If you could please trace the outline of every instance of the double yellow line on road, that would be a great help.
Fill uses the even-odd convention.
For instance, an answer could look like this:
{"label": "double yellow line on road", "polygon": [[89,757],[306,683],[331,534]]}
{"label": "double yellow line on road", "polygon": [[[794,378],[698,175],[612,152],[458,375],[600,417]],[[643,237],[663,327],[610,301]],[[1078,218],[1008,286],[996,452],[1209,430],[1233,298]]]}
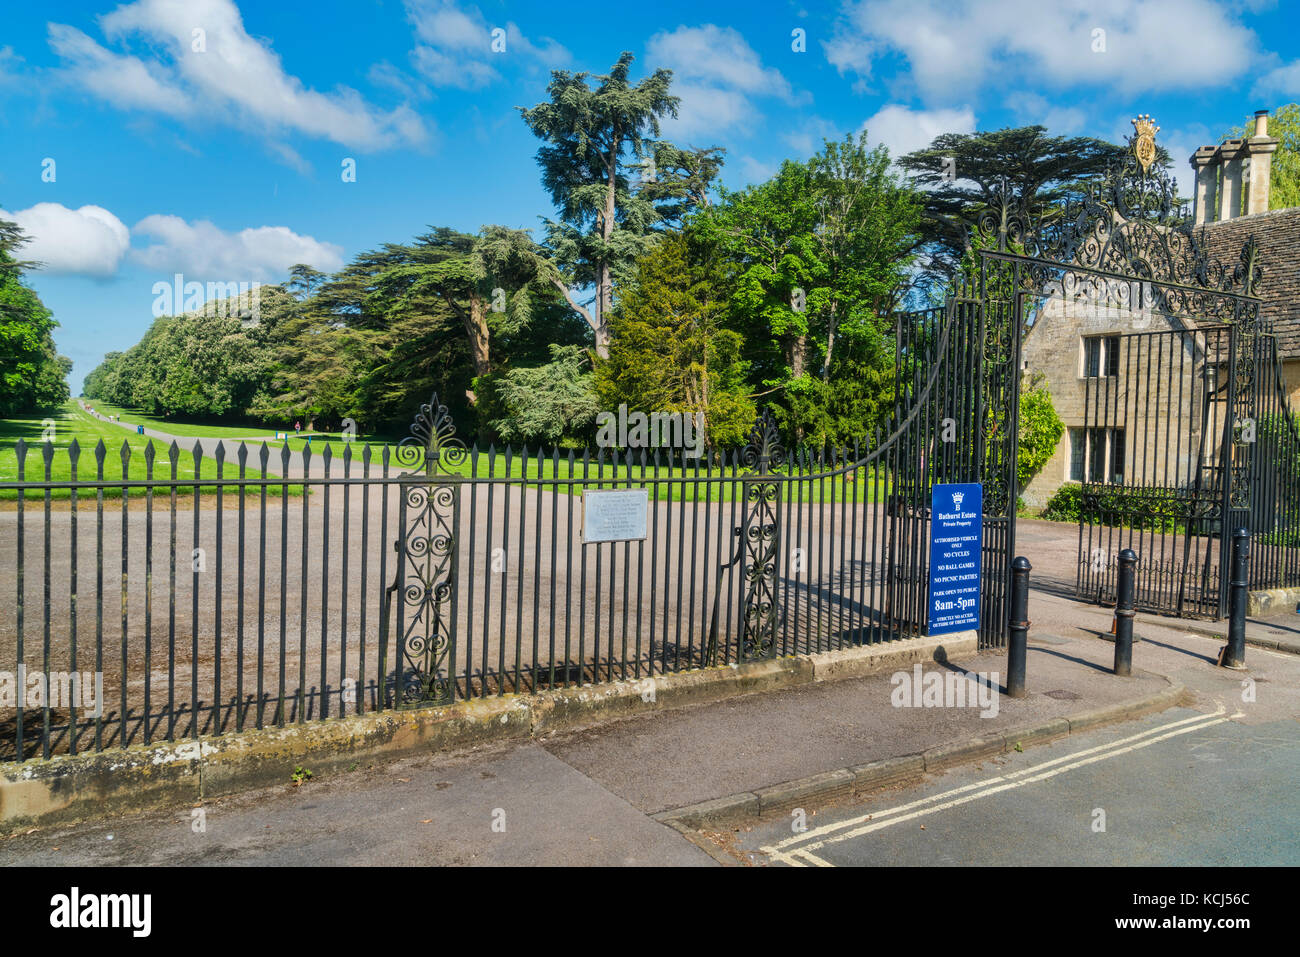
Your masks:
{"label": "double yellow line on road", "polygon": [[856,838],[901,823],[914,820],[1003,792],[1048,779],[1066,772],[1141,749],[1169,739],[1228,721],[1232,718],[1221,705],[1215,712],[1164,724],[1135,735],[1040,763],[1031,767],[997,776],[902,805],[815,828],[760,849],[774,861],[793,866],[834,866],[816,853],[827,846]]}

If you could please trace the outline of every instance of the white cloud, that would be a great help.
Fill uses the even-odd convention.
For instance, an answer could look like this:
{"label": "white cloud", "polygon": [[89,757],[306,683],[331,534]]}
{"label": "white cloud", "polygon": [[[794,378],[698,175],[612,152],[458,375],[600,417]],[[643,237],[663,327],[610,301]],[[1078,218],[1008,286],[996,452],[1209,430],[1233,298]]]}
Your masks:
{"label": "white cloud", "polygon": [[481,88],[500,78],[500,74],[485,62],[459,57],[428,45],[417,45],[411,54],[413,64],[423,77],[436,86],[449,86],[469,90]]}
{"label": "white cloud", "polygon": [[866,121],[864,127],[872,144],[884,144],[888,149],[892,159],[929,145],[935,137],[943,133],[970,133],[976,130],[976,118],[970,106],[956,109],[913,110],[898,104],[888,104]]}
{"label": "white cloud", "polygon": [[149,269],[169,274],[179,271],[198,281],[276,281],[294,264],[305,263],[324,271],[337,271],[343,264],[343,251],[340,246],[297,234],[283,226],[265,226],[228,233],[207,220],[188,222],[178,216],[154,214],[141,220],[131,231],[136,235],[158,240],[147,247],[132,251],[132,260]]}
{"label": "white cloud", "polygon": [[792,105],[805,102],[809,96],[797,94],[779,70],[764,67],[759,56],[738,31],[732,28],[708,24],[698,27],[679,26],[676,30],[656,33],[647,41],[646,60],[656,66],[671,69],[674,76],[673,93],[681,97],[678,118],[664,121],[665,135],[680,138],[723,132],[743,125],[753,126],[761,116],[751,99],[759,97],[776,97]]}
{"label": "white cloud", "polygon": [[0,47],[0,85],[11,83],[19,79],[23,58],[16,54],[11,46]]}
{"label": "white cloud", "polygon": [[157,64],[150,65],[136,57],[110,52],[81,31],[69,26],[50,23],[48,29],[50,47],[66,62],[68,75],[101,98],[121,108],[151,110],[179,117],[185,116],[193,107],[191,100]]}
{"label": "white cloud", "polygon": [[[1059,88],[1082,85],[1103,87],[1131,95],[1153,91],[1218,87],[1247,71],[1259,43],[1251,30],[1234,21],[1227,8],[1211,0],[1061,0],[1052,4],[1036,0],[859,0],[846,4],[832,40],[825,44],[828,58],[841,72],[868,76],[874,59],[899,53],[908,61],[907,77],[929,103],[971,99],[978,89],[1009,80]],[[1094,51],[1104,38],[1104,52]]]}
{"label": "white cloud", "polygon": [[[110,51],[77,29],[59,24],[49,24],[51,47],[66,61],[65,74],[95,95],[122,108],[149,109],[175,116],[258,124],[268,132],[291,131],[364,149],[424,140],[423,121],[406,105],[386,112],[369,104],[357,91],[342,86],[327,94],[306,87],[300,79],[287,73],[270,44],[253,38],[245,30],[240,12],[231,0],[189,0],[184,5],[164,0],[135,0],[99,18],[106,39],[120,42],[131,36],[144,37],[164,59],[146,60]],[[200,38],[203,50],[193,49]]]}
{"label": "white cloud", "polygon": [[707,82],[746,93],[778,96],[788,101],[795,100],[790,84],[777,69],[762,67],[760,58],[741,34],[733,28],[707,24],[700,27],[680,26],[673,32],[662,31],[652,36],[647,44],[647,60],[672,69],[675,77]]}
{"label": "white cloud", "polygon": [[374,64],[368,71],[367,78],[373,85],[386,87],[393,90],[408,100],[426,100],[430,95],[429,88],[386,61]]}
{"label": "white cloud", "polygon": [[871,77],[872,67],[872,60],[878,51],[877,45],[865,37],[844,31],[839,31],[829,41],[823,41],[827,59],[842,74],[852,72],[865,79]]}
{"label": "white cloud", "polygon": [[[425,79],[436,86],[448,86],[469,90],[481,88],[501,78],[497,66],[519,58],[531,65],[558,66],[568,63],[572,56],[566,48],[550,38],[542,38],[536,43],[530,41],[514,23],[490,24],[476,6],[462,6],[454,0],[406,0],[407,15],[415,29],[416,45],[411,54],[412,63]],[[505,49],[501,52],[492,51],[492,32],[495,28],[504,31]]]}
{"label": "white cloud", "polygon": [[1290,64],[1272,69],[1258,79],[1252,89],[1252,96],[1278,96],[1289,100],[1300,96],[1300,60]]}
{"label": "white cloud", "polygon": [[744,185],[762,183],[772,178],[779,171],[779,164],[761,161],[751,156],[741,156],[739,160],[740,177]]}
{"label": "white cloud", "polygon": [[86,205],[74,210],[57,203],[45,202],[13,213],[0,208],[0,218],[16,222],[30,238],[30,242],[18,251],[19,258],[44,263],[44,271],[51,273],[72,274],[103,278],[114,275],[129,246],[129,233],[126,226],[112,213],[100,206]]}
{"label": "white cloud", "polygon": [[[343,265],[343,247],[294,232],[285,226],[264,226],[228,232],[205,220],[189,222],[175,215],[156,214],[145,217],[130,230],[114,213],[92,204],[73,209],[48,201],[14,213],[0,208],[0,219],[15,221],[31,241],[19,248],[18,258],[42,262],[44,272],[106,278],[116,274],[124,258],[150,269],[170,274],[179,271],[199,281],[278,281],[295,263],[306,263],[325,271],[335,271]],[[155,241],[142,248],[131,248],[131,235]]]}
{"label": "white cloud", "polygon": [[708,136],[743,126],[751,126],[757,122],[760,115],[757,109],[745,95],[740,92],[690,83],[673,84],[672,92],[680,98],[678,118],[666,117],[661,122],[664,135],[671,139],[689,141],[694,137]]}

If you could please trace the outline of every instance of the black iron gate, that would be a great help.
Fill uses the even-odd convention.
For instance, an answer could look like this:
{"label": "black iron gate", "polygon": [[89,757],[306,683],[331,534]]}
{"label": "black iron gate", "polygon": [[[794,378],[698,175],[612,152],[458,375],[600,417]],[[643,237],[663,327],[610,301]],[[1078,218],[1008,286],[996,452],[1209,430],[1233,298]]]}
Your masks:
{"label": "black iron gate", "polygon": [[1119,551],[1130,547],[1141,557],[1136,580],[1138,606],[1145,609],[1183,616],[1218,617],[1223,614],[1227,586],[1219,570],[1226,566],[1224,523],[1230,532],[1241,520],[1233,504],[1234,427],[1244,420],[1235,386],[1238,331],[1232,326],[1193,327],[1115,336],[1110,343],[1117,355],[1096,377],[1087,378],[1083,427],[1072,435],[1072,453],[1082,465],[1077,595],[1101,603],[1114,602]]}
{"label": "black iron gate", "polygon": [[1300,539],[1293,533],[1300,484],[1295,455],[1300,443],[1282,379],[1275,337],[1250,323],[1193,325],[1184,328],[1116,336],[1117,362],[1088,382],[1084,424],[1075,437],[1085,476],[1081,489],[1077,596],[1100,603],[1114,602],[1118,552],[1131,547],[1140,557],[1136,582],[1138,607],[1172,615],[1217,619],[1227,615],[1228,569],[1232,532],[1243,527],[1254,536],[1249,581],[1252,588],[1288,587],[1300,581]]}

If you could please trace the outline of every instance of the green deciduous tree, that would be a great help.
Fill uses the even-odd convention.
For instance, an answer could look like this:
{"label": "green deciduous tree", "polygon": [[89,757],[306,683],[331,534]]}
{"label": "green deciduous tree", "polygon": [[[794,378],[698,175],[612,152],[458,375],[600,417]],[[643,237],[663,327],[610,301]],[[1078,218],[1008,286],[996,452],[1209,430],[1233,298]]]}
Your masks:
{"label": "green deciduous tree", "polygon": [[1021,391],[1018,443],[1018,491],[1022,491],[1054,454],[1065,427],[1053,405],[1050,392],[1046,387],[1035,386]]}
{"label": "green deciduous tree", "polygon": [[84,390],[87,397],[144,410],[152,414],[171,417],[217,417],[242,414],[252,404],[267,378],[273,361],[256,327],[214,309],[157,318],[140,342],[124,353],[111,353],[87,377]]}
{"label": "green deciduous tree", "polygon": [[[731,325],[745,337],[744,357],[752,363],[755,393],[779,393],[775,400],[790,432],[802,439],[824,438],[845,441],[864,436],[877,411],[879,393],[862,390],[863,379],[886,390],[889,386],[875,375],[891,364],[890,345],[884,335],[908,286],[910,265],[918,239],[920,202],[912,188],[891,171],[887,150],[869,149],[865,131],[858,138],[826,143],[823,150],[806,163],[786,162],[771,180],[737,193],[724,193],[723,202],[699,216],[699,229],[731,265]],[[827,412],[836,401],[856,409],[846,418]],[[859,384],[845,393],[837,383],[846,378]]]}
{"label": "green deciduous tree", "polygon": [[27,241],[16,223],[0,220],[0,415],[39,409],[66,401],[69,395],[66,377],[71,369],[71,360],[58,354],[51,334],[57,323],[37,295],[23,281],[24,270],[38,264],[23,262],[16,258],[16,250]]}
{"label": "green deciduous tree", "polygon": [[[1272,155],[1270,170],[1270,209],[1280,209],[1300,206],[1300,104],[1291,103],[1274,110],[1269,119],[1268,134],[1280,141],[1277,149]],[[1253,136],[1254,123],[1252,118],[1242,126],[1232,129],[1225,139]]]}

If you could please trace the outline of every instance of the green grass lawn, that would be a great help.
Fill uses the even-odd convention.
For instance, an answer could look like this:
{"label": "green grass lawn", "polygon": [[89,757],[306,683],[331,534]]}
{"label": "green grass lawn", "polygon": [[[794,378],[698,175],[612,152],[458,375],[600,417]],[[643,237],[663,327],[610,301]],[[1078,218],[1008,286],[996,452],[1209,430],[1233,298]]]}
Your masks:
{"label": "green grass lawn", "polygon": [[[581,454],[576,454],[571,473],[566,450],[555,460],[549,455],[539,458],[534,447],[526,461],[515,451],[507,464],[504,448],[490,460],[486,451],[453,465],[444,463],[443,472],[462,476],[525,479],[577,478],[580,482],[558,485],[560,494],[579,493],[584,489],[627,487],[658,476],[659,482],[647,482],[653,498],[676,501],[731,501],[739,485],[718,479],[733,472],[690,465],[683,469],[680,452],[675,453],[670,468],[666,451],[661,452],[657,473],[651,458],[643,469],[637,455],[632,464],[588,461],[585,471]],[[389,451],[389,476],[422,468],[422,459],[413,466],[396,459],[397,445],[390,436],[361,434],[346,442],[339,432],[291,435],[287,446],[296,453],[310,448],[313,467],[328,446],[332,457],[331,475],[341,475],[344,450],[351,447],[353,465],[350,474],[356,478],[360,473],[364,448],[369,444],[371,460],[370,476],[382,475],[382,457],[385,446]],[[168,420],[99,402],[87,402],[103,415],[119,415],[122,421],[193,439],[250,439],[249,463],[257,462],[256,453],[263,440],[272,451],[271,462],[277,463],[284,443],[273,440],[273,431],[257,425],[214,425]],[[795,502],[878,502],[888,494],[891,483],[873,469],[858,469],[847,476],[783,484],[783,494],[795,496]],[[98,421],[79,408],[75,400],[69,404],[69,412],[96,434],[88,441],[79,437],[84,452],[102,435],[116,450],[124,437],[142,449],[147,439],[114,425]],[[28,478],[41,463],[29,453]],[[39,417],[35,417],[34,438],[24,436],[39,443]],[[182,467],[187,459],[191,464],[188,475],[193,473],[190,450],[182,453]],[[0,477],[7,477],[5,459],[0,456]],[[108,465],[117,462],[117,476],[121,466],[114,450]],[[155,468],[155,475],[170,474]],[[0,443],[8,436],[0,431]]]}
{"label": "green grass lawn", "polygon": [[216,425],[167,419],[93,400],[81,400],[96,411],[106,416],[118,415],[122,422],[134,425],[141,425],[179,437],[232,439],[251,438],[265,439],[269,443],[273,440],[274,430],[263,425],[251,424]]}
{"label": "green grass lawn", "polygon": [[[635,487],[644,480],[655,499],[678,501],[730,501],[738,494],[739,484],[732,481],[733,471],[715,468],[667,466],[663,456],[657,472],[651,460],[643,470],[638,458],[632,465],[607,462],[601,465],[589,460],[585,469],[581,457],[576,455],[571,472],[566,452],[556,462],[550,455],[540,459],[531,454],[526,462],[518,455],[512,455],[508,466],[503,452],[490,461],[486,453],[453,465],[444,464],[444,473],[477,478],[521,478],[531,481],[576,478],[578,483],[558,485],[560,493],[580,493],[584,488],[603,489]],[[892,485],[882,475],[877,483],[877,470],[862,468],[843,476],[782,483],[782,495],[794,495],[796,502],[875,502],[883,500]]]}
{"label": "green grass lawn", "polygon": [[[333,456],[342,456],[346,443],[341,433],[310,432],[295,433],[290,424],[278,430],[256,423],[222,425],[164,418],[98,401],[83,400],[96,411],[104,415],[117,415],[124,424],[139,425],[175,436],[199,439],[240,439],[249,440],[251,456],[254,442],[259,446],[263,441],[271,449],[279,449],[284,443],[275,438],[276,431],[288,431],[288,443],[291,451],[298,452],[309,446],[314,457],[323,453],[327,443]],[[372,446],[372,456],[377,458],[383,444],[392,442],[391,436],[359,434],[350,439],[354,456],[359,456],[361,447],[369,442]]]}
{"label": "green grass lawn", "polygon": [[[34,482],[52,481],[59,482],[72,480],[71,443],[75,440],[79,448],[76,476],[79,481],[96,481],[97,475],[96,447],[101,440],[105,447],[103,479],[111,480],[123,478],[122,449],[124,442],[130,451],[126,474],[129,480],[144,480],[147,476],[145,448],[152,441],[155,453],[153,478],[169,478],[173,475],[167,447],[159,442],[96,419],[80,408],[74,399],[59,409],[0,420],[0,481],[18,481],[17,441],[21,439],[28,445],[24,460],[24,480]],[[196,473],[192,448],[181,447],[175,474],[178,479],[193,479]],[[217,478],[216,461],[206,456],[200,460],[199,478]],[[238,476],[238,462],[227,461],[222,476]],[[52,442],[53,454],[47,475],[44,455],[46,441]],[[17,490],[0,488],[0,499],[16,500]],[[69,499],[69,489],[56,489],[50,494],[53,499]],[[261,473],[249,467],[245,475],[250,478],[261,478]],[[105,489],[105,497],[120,497],[120,490]],[[144,496],[146,489],[129,489],[131,496]],[[93,492],[82,491],[79,497],[93,496]]]}

